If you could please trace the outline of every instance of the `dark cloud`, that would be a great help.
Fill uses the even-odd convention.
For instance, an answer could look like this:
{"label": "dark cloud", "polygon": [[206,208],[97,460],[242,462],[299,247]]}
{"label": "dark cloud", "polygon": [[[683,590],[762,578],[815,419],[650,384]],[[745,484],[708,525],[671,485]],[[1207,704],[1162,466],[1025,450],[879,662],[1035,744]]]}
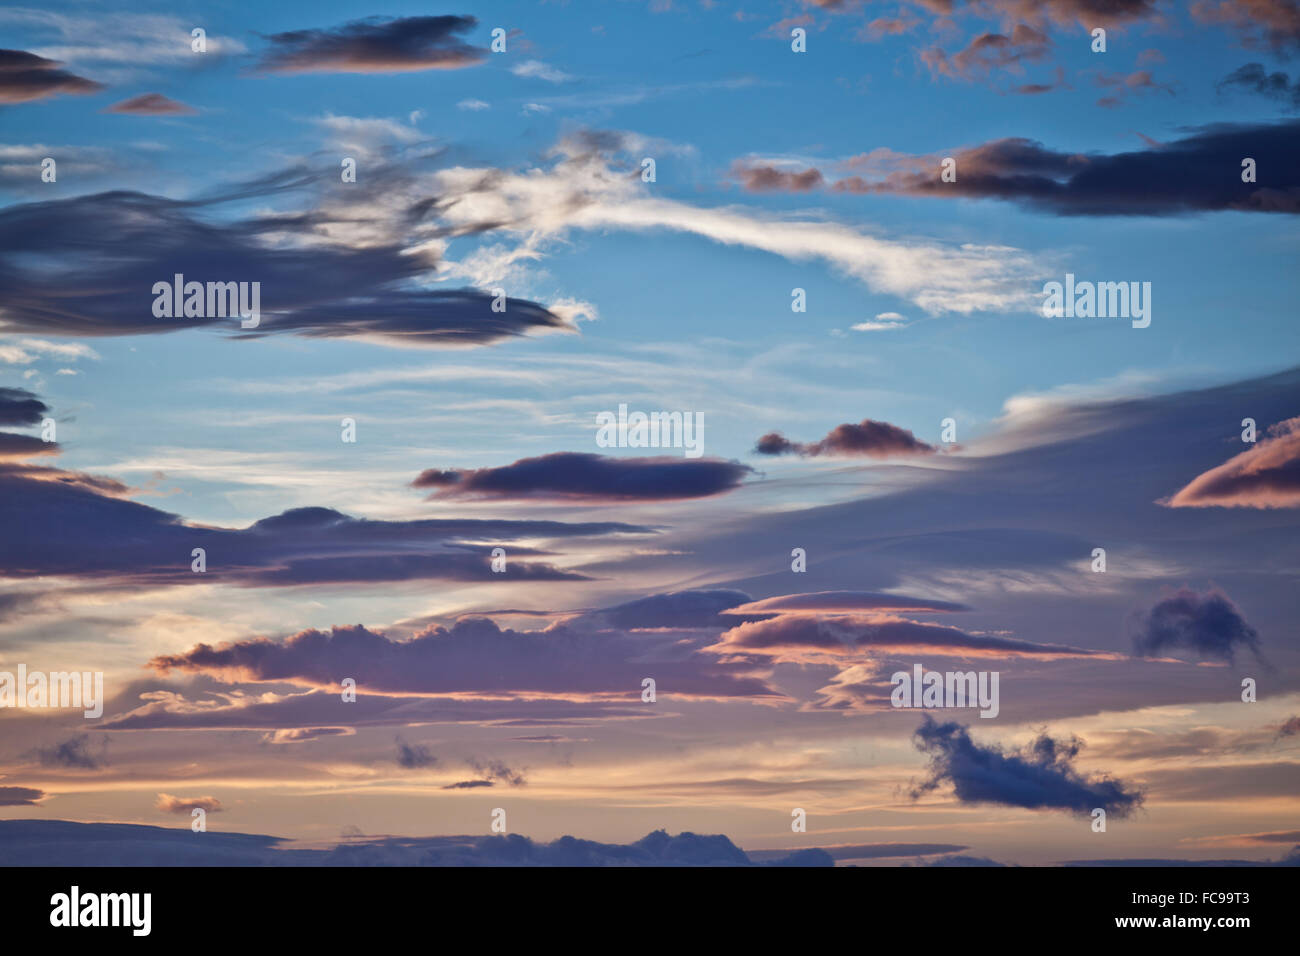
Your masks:
{"label": "dark cloud", "polygon": [[1278,71],[1269,74],[1260,62],[1254,62],[1245,64],[1223,78],[1216,86],[1220,92],[1234,88],[1255,93],[1284,102],[1292,109],[1300,109],[1300,77],[1293,83],[1286,72]]}
{"label": "dark cloud", "polygon": [[411,769],[430,767],[438,764],[438,759],[427,746],[419,744],[408,744],[400,737],[396,737],[395,741],[397,746],[397,763],[404,768]]}
{"label": "dark cloud", "polygon": [[413,487],[439,489],[430,497],[543,498],[600,502],[671,500],[706,497],[735,489],[753,469],[734,461],[661,457],[645,458],[613,458],[590,453],[558,452],[517,461],[507,466],[459,471],[427,469],[412,482]]}
{"label": "dark cloud", "polygon": [[465,44],[459,36],[475,28],[478,20],[470,16],[431,16],[388,18],[378,16],[349,22],[333,29],[306,29],[279,33],[267,37],[271,45],[259,64],[261,70],[279,73],[335,72],[352,73],[387,73],[460,68],[474,65],[486,58],[485,50]]}
{"label": "dark cloud", "polygon": [[744,668],[721,665],[714,658],[681,646],[680,635],[667,632],[650,638],[618,632],[588,631],[561,623],[533,633],[504,629],[488,618],[461,618],[451,628],[433,627],[406,641],[397,641],[361,626],[334,627],[329,634],[312,628],[280,641],[258,638],[215,647],[201,643],[185,653],[155,657],[149,665],[159,672],[205,673],[229,681],[284,682],[333,689],[347,676],[371,692],[420,695],[467,693],[546,693],[556,695],[625,695],[629,699],[639,699],[642,677],[655,677],[659,694],[688,697],[776,697],[776,693]]}
{"label": "dark cloud", "polygon": [[34,806],[46,796],[42,790],[31,788],[11,786],[0,786],[0,806]]}
{"label": "dark cloud", "polygon": [[1262,661],[1259,634],[1244,618],[1230,599],[1220,591],[1214,589],[1201,593],[1188,589],[1181,589],[1135,617],[1133,640],[1136,655],[1144,657],[1153,657],[1172,652],[1191,652],[1203,659],[1232,662],[1238,650],[1247,649]]}
{"label": "dark cloud", "polygon": [[[956,182],[941,183],[937,164],[931,157],[916,157],[911,170],[894,171],[874,181],[858,176],[837,181],[835,190],[951,198],[993,198],[1016,202],[1059,215],[1173,215],[1216,210],[1300,213],[1300,170],[1291,159],[1300,148],[1300,120],[1280,123],[1249,125],[1221,124],[1199,128],[1181,139],[1145,150],[1108,154],[1057,152],[1026,138],[1008,138],[953,152],[957,167]],[[1244,183],[1240,175],[1244,156],[1256,159],[1258,182]]]}
{"label": "dark cloud", "polygon": [[929,777],[910,792],[914,800],[949,783],[961,803],[1002,805],[1035,809],[1055,809],[1086,816],[1099,807],[1112,816],[1124,818],[1142,805],[1142,793],[1122,782],[1104,776],[1088,777],[1076,770],[1072,763],[1083,745],[1079,739],[1057,740],[1044,733],[1021,751],[1005,752],[997,746],[982,746],[972,741],[966,728],[954,722],[940,724],[927,716],[913,737],[916,748],[930,757]]}
{"label": "dark cloud", "polygon": [[[285,586],[335,582],[371,582],[432,579],[455,580],[581,580],[585,576],[536,561],[513,560],[502,573],[491,572],[488,542],[507,544],[516,539],[582,537],[629,533],[649,533],[650,529],[613,522],[589,523],[447,519],[380,521],[355,518],[329,508],[299,507],[239,529],[187,525],[181,517],[124,498],[129,489],[112,479],[28,465],[0,463],[0,524],[10,530],[0,540],[0,573],[9,577],[80,576],[116,583],[150,581],[154,584],[227,583],[242,586]],[[194,548],[206,551],[206,572],[190,570]],[[28,452],[45,453],[49,446],[25,441]],[[0,441],[1,454],[10,442]],[[533,553],[522,546],[517,554]]]}
{"label": "dark cloud", "polygon": [[103,84],[81,77],[59,68],[61,64],[29,52],[10,49],[0,49],[0,103],[18,103],[27,102],[59,94],[89,94],[104,89]]}
{"label": "dark cloud", "polygon": [[38,423],[49,413],[49,407],[30,391],[19,388],[0,387],[0,425],[33,425]]}
{"label": "dark cloud", "polygon": [[[365,337],[405,346],[482,344],[541,330],[572,330],[573,325],[535,302],[504,299],[505,311],[493,311],[494,297],[483,291],[419,288],[412,283],[431,268],[428,256],[410,255],[401,243],[360,245],[270,242],[270,234],[310,239],[322,224],[316,214],[259,217],[229,222],[210,221],[205,212],[224,203],[302,187],[312,177],[293,170],[205,200],[186,201],[123,191],[12,205],[0,211],[0,284],[6,288],[5,330],[65,335],[94,336],[167,333],[189,328],[220,328],[241,339],[286,334],[313,337]],[[240,316],[154,316],[155,283],[171,283],[178,273],[187,282],[259,282],[261,320],[256,328],[242,329]]]}
{"label": "dark cloud", "polygon": [[471,759],[469,763],[482,779],[495,782],[502,782],[516,787],[525,785],[527,781],[523,770],[511,768],[502,760],[485,760]]}
{"label": "dark cloud", "polygon": [[0,432],[0,462],[12,460],[22,460],[41,455],[53,455],[61,453],[59,446],[53,442],[46,442],[37,437],[4,432]]}
{"label": "dark cloud", "polygon": [[809,443],[792,442],[778,432],[768,433],[759,439],[755,447],[756,453],[769,455],[796,454],[807,456],[865,456],[880,458],[895,456],[933,453],[937,448],[916,438],[912,432],[886,422],[865,419],[857,424],[847,423],[836,426],[821,440]]}
{"label": "dark cloud", "polygon": [[658,594],[636,599],[608,608],[588,612],[583,615],[583,620],[609,627],[626,629],[645,628],[708,628],[725,629],[738,623],[734,615],[746,612],[731,610],[750,601],[750,596],[744,592],[730,589],[701,589]]}
{"label": "dark cloud", "polygon": [[487,788],[495,786],[495,782],[491,780],[479,779],[475,780],[461,781],[443,786],[442,789],[448,790]]}
{"label": "dark cloud", "polygon": [[0,839],[9,865],[82,867],[96,865],[137,866],[376,866],[652,866],[656,867],[786,865],[833,866],[833,857],[820,850],[804,850],[760,865],[725,836],[683,832],[673,836],[660,829],[631,844],[607,844],[565,836],[546,844],[518,835],[351,838],[330,849],[279,849],[282,838],[253,834],[208,832],[200,841],[187,829],[104,823],[88,824],[54,820],[0,820]]}
{"label": "dark cloud", "polygon": [[1174,508],[1239,507],[1264,509],[1300,507],[1300,416],[1272,425],[1257,443],[1220,465],[1202,473],[1168,499],[1158,502]]}
{"label": "dark cloud", "polygon": [[1289,718],[1278,727],[1276,739],[1300,735],[1300,716],[1294,716]]}
{"label": "dark cloud", "polygon": [[198,111],[184,103],[169,98],[159,93],[146,93],[116,103],[106,108],[104,112],[118,114],[147,115],[195,115]]}
{"label": "dark cloud", "polygon": [[35,749],[32,754],[43,766],[93,770],[107,766],[107,738],[105,738],[99,752],[92,751],[89,734],[79,734],[51,747]]}

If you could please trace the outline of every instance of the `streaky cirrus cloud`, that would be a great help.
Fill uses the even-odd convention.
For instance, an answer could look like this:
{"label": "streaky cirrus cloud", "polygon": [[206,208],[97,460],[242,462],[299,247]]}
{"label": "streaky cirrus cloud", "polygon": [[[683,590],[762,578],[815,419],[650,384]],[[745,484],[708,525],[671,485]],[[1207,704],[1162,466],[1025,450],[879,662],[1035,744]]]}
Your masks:
{"label": "streaky cirrus cloud", "polygon": [[436,489],[430,498],[479,498],[577,500],[592,502],[611,502],[673,500],[707,497],[733,490],[754,470],[738,462],[718,459],[688,459],[663,456],[642,458],[615,458],[592,453],[558,452],[520,460],[505,466],[465,470],[426,469],[412,483],[412,487]]}
{"label": "streaky cirrus cloud", "polygon": [[104,85],[59,68],[60,63],[26,51],[11,49],[0,49],[0,103],[14,104],[28,102],[60,94],[91,94],[104,89]]}
{"label": "streaky cirrus cloud", "polygon": [[837,590],[786,594],[740,604],[725,610],[726,615],[773,614],[783,612],[843,614],[856,612],[895,611],[952,612],[971,610],[968,606],[958,603],[877,592]]}
{"label": "streaky cirrus cloud", "polygon": [[706,649],[717,654],[746,653],[768,655],[791,661],[810,660],[849,655],[926,653],[949,656],[1049,660],[1088,658],[1106,660],[1118,659],[1121,655],[1071,646],[1039,643],[998,635],[970,634],[954,627],[908,620],[887,613],[871,614],[819,615],[787,612],[771,620],[747,622],[725,632],[719,641]]}
{"label": "streaky cirrus cloud", "polygon": [[1023,749],[1007,751],[996,745],[980,745],[972,740],[966,727],[954,722],[938,723],[927,715],[913,737],[916,748],[930,757],[929,776],[909,791],[914,800],[950,784],[957,799],[964,804],[991,804],[1032,809],[1062,810],[1086,817],[1097,807],[1118,818],[1128,817],[1143,804],[1143,794],[1137,787],[1106,776],[1086,776],[1075,768],[1074,761],[1084,744],[1076,738],[1060,740],[1043,733]]}
{"label": "streaky cirrus cloud", "polygon": [[146,93],[117,102],[105,108],[104,112],[118,114],[158,116],[177,115],[196,115],[198,111],[191,106],[158,93]]}
{"label": "streaky cirrus cloud", "polygon": [[1134,648],[1137,656],[1151,657],[1170,652],[1190,652],[1206,660],[1233,662],[1238,651],[1248,650],[1262,662],[1260,635],[1257,630],[1247,622],[1235,604],[1221,591],[1213,589],[1203,592],[1182,588],[1132,618],[1131,623]]}
{"label": "streaky cirrus cloud", "polygon": [[756,443],[755,452],[766,455],[797,454],[803,456],[864,456],[878,458],[934,453],[937,448],[916,438],[912,432],[886,422],[865,419],[859,423],[846,423],[836,426],[823,438],[815,442],[801,443],[788,440],[779,432],[764,434]]}
{"label": "streaky cirrus cloud", "polygon": [[389,73],[461,68],[476,65],[486,57],[487,51],[464,43],[460,36],[478,26],[475,17],[446,15],[390,18],[376,16],[353,21],[331,29],[316,28],[282,32],[267,37],[270,47],[259,62],[259,70],[271,73]]}
{"label": "streaky cirrus cloud", "polygon": [[1236,507],[1264,509],[1300,507],[1300,417],[1294,417],[1272,425],[1256,445],[1198,476],[1173,495],[1159,503],[1176,508]]}

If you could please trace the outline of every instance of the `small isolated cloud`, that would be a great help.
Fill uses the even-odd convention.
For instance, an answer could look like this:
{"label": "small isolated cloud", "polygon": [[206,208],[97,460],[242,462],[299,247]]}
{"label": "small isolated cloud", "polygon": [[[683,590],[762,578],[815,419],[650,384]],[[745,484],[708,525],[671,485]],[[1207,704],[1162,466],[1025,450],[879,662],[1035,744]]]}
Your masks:
{"label": "small isolated cloud", "polygon": [[1231,663],[1239,649],[1249,650],[1261,661],[1259,633],[1244,618],[1230,599],[1220,591],[1212,589],[1203,593],[1188,589],[1182,589],[1135,617],[1133,640],[1136,655],[1143,657],[1154,657],[1168,652],[1189,651],[1206,660],[1219,660]]}
{"label": "small isolated cloud", "polygon": [[104,85],[58,68],[61,64],[29,52],[11,49],[0,49],[0,104],[14,104],[32,101],[60,94],[91,94],[104,89]]}
{"label": "small isolated cloud", "polygon": [[954,722],[939,724],[927,715],[913,737],[915,747],[930,758],[929,777],[910,791],[913,800],[951,783],[955,797],[963,804],[992,804],[1033,809],[1062,810],[1087,817],[1094,808],[1102,808],[1111,816],[1126,817],[1142,805],[1143,795],[1137,788],[1106,776],[1085,776],[1072,765],[1083,745],[1076,737],[1058,741],[1044,733],[1021,750],[1006,751],[995,745],[984,746],[973,742],[966,728]]}
{"label": "small isolated cloud", "polygon": [[577,78],[542,61],[531,59],[511,67],[511,72],[518,77],[540,79],[550,83],[557,84],[571,82]]}
{"label": "small isolated cloud", "polygon": [[856,323],[850,327],[855,331],[874,331],[899,329],[908,326],[904,316],[899,313],[890,311],[877,314],[873,320]]}
{"label": "small isolated cloud", "polygon": [[211,796],[204,796],[188,798],[179,797],[165,793],[159,793],[154,807],[162,812],[168,813],[189,815],[193,809],[198,808],[210,813],[215,812],[220,812],[224,809],[218,799]]}
{"label": "small isolated cloud", "polygon": [[1300,78],[1293,82],[1285,72],[1279,71],[1268,73],[1260,62],[1253,62],[1245,64],[1218,82],[1217,88],[1220,92],[1235,89],[1254,93],[1283,102],[1293,109],[1300,109]]}
{"label": "small isolated cloud", "polygon": [[470,497],[513,499],[532,498],[605,502],[670,500],[700,498],[724,493],[737,487],[753,469],[737,462],[717,459],[639,458],[613,458],[590,453],[558,452],[521,460],[506,466],[459,471],[427,469],[412,482],[413,487],[435,489],[431,498]]}
{"label": "small isolated cloud", "polygon": [[104,738],[103,745],[98,754],[91,750],[89,734],[79,734],[50,747],[35,749],[32,753],[42,766],[78,769],[99,769],[107,764],[107,738]]}
{"label": "small isolated cloud", "polygon": [[458,109],[470,111],[479,111],[491,109],[491,104],[481,99],[471,98],[459,101],[456,105]]}
{"label": "small isolated cloud", "polygon": [[260,63],[260,70],[273,73],[340,72],[345,73],[388,73],[461,68],[475,65],[485,58],[486,50],[467,45],[457,36],[477,27],[477,19],[467,16],[425,16],[400,18],[371,17],[354,21],[332,29],[305,29],[280,33],[267,37],[271,45]]}
{"label": "small isolated cloud", "polygon": [[45,793],[40,789],[10,786],[0,786],[0,806],[34,806],[45,797]]}
{"label": "small isolated cloud", "polygon": [[1197,477],[1171,497],[1160,502],[1170,507],[1242,507],[1263,509],[1300,507],[1300,416],[1279,422],[1268,429],[1265,437],[1254,446]]}
{"label": "small isolated cloud", "polygon": [[975,37],[965,49],[951,55],[938,46],[923,50],[920,55],[921,60],[935,75],[965,82],[972,82],[985,79],[995,70],[1004,70],[1014,73],[1023,73],[1025,64],[1040,62],[1050,53],[1051,41],[1044,33],[1026,24],[1016,24],[1010,35],[989,32]]}
{"label": "small isolated cloud", "polygon": [[749,164],[738,160],[732,165],[731,176],[741,182],[745,189],[755,192],[771,191],[794,192],[805,192],[821,187],[824,183],[824,177],[817,168],[807,168],[799,170],[789,170],[780,168],[773,164],[757,163]]}
{"label": "small isolated cloud", "polygon": [[916,438],[911,431],[903,429],[886,422],[865,419],[857,424],[848,423],[837,426],[821,440],[809,443],[792,442],[778,432],[768,433],[760,438],[755,447],[756,453],[770,455],[795,454],[803,456],[865,456],[875,458],[934,453],[936,448]]}
{"label": "small isolated cloud", "polygon": [[107,107],[104,112],[118,114],[143,115],[155,116],[164,115],[195,115],[198,111],[192,107],[158,93],[147,93],[124,100]]}
{"label": "small isolated cloud", "polygon": [[431,752],[427,746],[419,744],[408,744],[398,736],[396,740],[397,750],[397,763],[401,766],[408,769],[415,769],[429,767],[437,764],[438,758]]}

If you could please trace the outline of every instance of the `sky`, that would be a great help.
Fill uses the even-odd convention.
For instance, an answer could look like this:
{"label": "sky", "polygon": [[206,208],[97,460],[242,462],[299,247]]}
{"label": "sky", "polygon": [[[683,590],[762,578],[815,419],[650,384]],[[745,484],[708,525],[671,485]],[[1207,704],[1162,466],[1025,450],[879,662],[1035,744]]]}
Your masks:
{"label": "sky", "polygon": [[[1300,494],[1300,231],[1300,10],[1292,0],[1082,0],[494,3],[451,6],[290,3],[20,4],[0,10],[0,774],[0,841],[72,862],[123,858],[163,826],[202,864],[241,854],[372,853],[378,862],[574,862],[564,835],[592,842],[590,862],[761,862],[786,858],[861,866],[1295,859],[1300,839],[1300,659],[1295,630]],[[103,714],[5,703],[4,674],[102,673]],[[997,707],[898,706],[896,675],[996,673]],[[1108,288],[1119,314],[1049,309],[1051,285]],[[217,309],[209,288],[178,310],[170,286],[243,282],[246,314]],[[651,445],[622,414],[678,413],[692,427]],[[492,856],[501,833],[540,850]]]}

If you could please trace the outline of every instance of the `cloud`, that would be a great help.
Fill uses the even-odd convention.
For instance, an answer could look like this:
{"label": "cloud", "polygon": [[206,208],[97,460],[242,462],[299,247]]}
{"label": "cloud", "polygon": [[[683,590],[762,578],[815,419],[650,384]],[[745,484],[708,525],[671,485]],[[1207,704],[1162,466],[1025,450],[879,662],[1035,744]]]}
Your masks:
{"label": "cloud", "polygon": [[430,767],[438,764],[438,758],[431,752],[427,746],[419,744],[409,745],[399,737],[396,739],[397,751],[397,763],[404,768],[411,769]]}
{"label": "cloud", "polygon": [[1294,0],[1196,0],[1191,7],[1192,17],[1204,23],[1233,25],[1242,35],[1243,45],[1251,49],[1266,48],[1279,55],[1288,55],[1300,51],[1300,9]]}
{"label": "cloud", "polygon": [[822,439],[811,443],[798,443],[790,441],[778,432],[767,433],[758,440],[755,449],[758,454],[777,455],[794,453],[803,456],[865,456],[875,458],[924,454],[930,454],[936,451],[935,447],[917,439],[910,430],[903,429],[886,422],[865,419],[858,424],[846,423],[837,426]]}
{"label": "cloud", "polygon": [[833,657],[873,653],[893,656],[924,653],[961,657],[1048,660],[1084,658],[1115,659],[1118,655],[1070,646],[1038,643],[996,635],[970,634],[953,627],[913,621],[886,614],[818,615],[796,613],[781,615],[771,620],[747,622],[730,629],[708,650],[717,654],[746,653],[769,655],[788,661],[824,660],[828,654]]}
{"label": "cloud", "polygon": [[784,170],[770,164],[748,164],[738,161],[732,165],[731,175],[741,181],[745,189],[755,192],[770,191],[795,192],[804,192],[821,187],[824,183],[823,175],[818,169],[811,168],[798,171]]}
{"label": "cloud", "polygon": [[916,748],[930,758],[929,777],[910,791],[914,800],[951,783],[955,797],[963,804],[993,804],[1023,808],[1061,810],[1087,817],[1095,807],[1104,809],[1108,815],[1124,818],[1142,805],[1142,792],[1122,782],[1105,776],[1084,776],[1072,764],[1084,744],[1076,738],[1057,740],[1044,733],[1020,751],[1005,752],[995,745],[982,746],[972,741],[966,728],[954,722],[938,724],[927,715],[912,739]]}
{"label": "cloud", "polygon": [[91,751],[89,734],[79,734],[51,747],[35,749],[32,753],[38,760],[42,766],[92,770],[101,768],[107,765],[107,738],[105,738],[101,752],[97,754]]}
{"label": "cloud", "polygon": [[872,289],[905,298],[932,314],[1032,307],[1032,276],[1040,273],[1028,254],[1015,248],[964,243],[959,245],[912,239],[889,239],[840,223],[810,218],[782,218],[742,207],[700,207],[651,193],[632,172],[639,167],[644,138],[609,131],[584,131],[563,138],[552,153],[554,164],[520,173],[490,168],[454,168],[437,173],[437,192],[445,197],[441,210],[448,225],[460,231],[478,233],[489,230],[518,239],[509,252],[513,260],[542,258],[547,248],[573,230],[643,232],[664,230],[701,236],[721,244],[768,252],[793,261],[821,260]]}
{"label": "cloud", "polygon": [[727,610],[727,615],[749,615],[785,612],[842,614],[856,612],[887,611],[901,611],[946,612],[971,610],[968,606],[958,603],[874,592],[858,591],[824,591],[820,592],[787,594],[741,604]]}
{"label": "cloud", "polygon": [[165,793],[159,793],[154,807],[164,813],[191,815],[193,809],[198,808],[210,813],[219,812],[224,810],[219,800],[211,796],[203,796],[188,798],[184,798]]}
{"label": "cloud", "polygon": [[437,489],[431,498],[479,498],[520,499],[537,498],[599,502],[675,500],[708,497],[736,489],[753,470],[739,462],[716,459],[640,458],[614,458],[588,453],[558,452],[521,460],[506,466],[458,471],[427,469],[412,482],[412,487]]}
{"label": "cloud", "polygon": [[1268,429],[1266,436],[1253,446],[1198,476],[1172,496],[1159,502],[1170,507],[1179,508],[1235,507],[1264,509],[1300,507],[1300,416],[1279,422]]}
{"label": "cloud", "polygon": [[335,689],[348,676],[370,692],[413,695],[482,693],[640,699],[642,677],[654,676],[661,695],[710,698],[779,696],[745,666],[727,665],[682,644],[681,635],[671,632],[645,635],[587,629],[575,624],[556,624],[535,633],[502,628],[487,617],[465,617],[448,627],[431,627],[404,642],[360,626],[336,626],[328,633],[309,628],[281,641],[257,638],[213,646],[201,643],[183,653],[156,656],[148,665],[160,673],[175,671],[206,674],[228,682],[287,682],[324,689]]}
{"label": "cloud", "polygon": [[0,806],[35,806],[41,800],[47,795],[40,789],[10,786],[0,786]]}
{"label": "cloud", "polygon": [[975,37],[965,49],[951,55],[938,46],[923,50],[920,55],[921,60],[934,74],[966,82],[985,79],[995,70],[1007,70],[1013,73],[1022,73],[1024,64],[1040,62],[1050,53],[1051,43],[1046,34],[1023,23],[1015,25],[1010,35],[989,32]]}
{"label": "cloud", "polygon": [[1243,65],[1219,81],[1216,88],[1221,92],[1233,88],[1239,89],[1282,101],[1292,109],[1300,109],[1300,78],[1293,83],[1286,72],[1278,71],[1268,74],[1261,63],[1252,62]]}
{"label": "cloud", "polygon": [[[435,263],[405,248],[396,237],[385,236],[379,241],[336,242],[317,234],[326,212],[260,217],[218,224],[203,214],[222,203],[301,187],[308,181],[290,172],[208,200],[184,201],[124,191],[13,205],[0,210],[0,282],[8,289],[0,316],[2,330],[88,336],[172,333],[185,328],[222,328],[241,339],[287,334],[318,338],[353,337],[405,346],[481,344],[539,331],[573,331],[572,324],[536,303],[520,299],[497,299],[484,291],[430,289],[417,282]],[[260,282],[261,323],[256,329],[241,329],[239,317],[196,316],[154,317],[155,282],[172,283],[175,273],[196,282]],[[31,269],[29,256],[41,258],[42,268]]]}
{"label": "cloud", "polygon": [[398,18],[373,17],[352,21],[332,29],[307,29],[278,33],[268,37],[270,44],[259,65],[260,70],[273,73],[337,72],[342,73],[387,73],[460,68],[476,65],[486,57],[486,50],[467,45],[457,36],[476,28],[477,19],[467,16],[425,16]]}
{"label": "cloud", "polygon": [[525,78],[537,78],[553,84],[559,84],[571,82],[577,78],[539,60],[531,59],[517,64],[511,68],[511,73],[517,76]]}
{"label": "cloud", "polygon": [[104,112],[110,113],[154,116],[161,115],[196,115],[198,111],[184,103],[169,98],[159,93],[147,93],[118,102],[106,108]]}
{"label": "cloud", "polygon": [[29,52],[10,49],[0,49],[0,103],[14,104],[32,101],[60,94],[91,94],[103,89],[104,85],[58,68],[61,64]]}
{"label": "cloud", "polygon": [[502,782],[514,787],[524,786],[527,782],[524,771],[520,769],[513,769],[502,760],[484,760],[472,759],[468,762],[482,780],[490,782]]}
{"label": "cloud", "polygon": [[0,387],[0,425],[38,425],[50,411],[49,407],[37,397],[35,393],[19,388]]}
{"label": "cloud", "polygon": [[471,98],[459,101],[456,105],[458,109],[472,111],[479,111],[486,110],[491,108],[491,104],[480,99]]}
{"label": "cloud", "polygon": [[54,820],[4,820],[0,822],[0,840],[6,848],[6,862],[15,866],[264,866],[497,866],[536,867],[653,866],[657,867],[785,865],[833,866],[833,857],[821,850],[800,851],[762,863],[752,860],[726,836],[656,831],[631,844],[606,844],[565,835],[549,843],[537,842],[519,834],[472,836],[353,838],[328,849],[280,849],[281,838],[255,834],[210,832],[197,841],[188,828],[166,828],[128,824],[82,823]]}
{"label": "cloud", "polygon": [[1259,635],[1255,628],[1248,624],[1232,601],[1220,591],[1214,589],[1201,593],[1188,589],[1181,589],[1135,617],[1133,623],[1133,641],[1136,655],[1150,658],[1172,651],[1191,651],[1202,659],[1232,662],[1238,650],[1247,649],[1262,661]]}
{"label": "cloud", "polygon": [[1093,77],[1095,85],[1110,92],[1097,101],[1097,105],[1106,108],[1114,108],[1120,106],[1125,100],[1144,92],[1153,90],[1166,92],[1173,95],[1174,91],[1170,86],[1156,82],[1149,70],[1140,70],[1125,74],[1109,74],[1099,70]]}
{"label": "cloud", "polygon": [[[1300,120],[1272,124],[1219,124],[1199,128],[1181,139],[1145,150],[1111,154],[1058,152],[1026,138],[1007,138],[952,152],[959,173],[955,182],[941,183],[933,157],[914,157],[912,169],[898,169],[873,179],[855,175],[835,182],[834,188],[841,191],[950,198],[992,198],[1015,202],[1059,215],[1174,215],[1217,210],[1300,213],[1300,175],[1287,158],[1300,149]],[[1259,168],[1271,170],[1263,183],[1242,183],[1240,176],[1223,176],[1222,169],[1240,169],[1243,156],[1256,159]],[[1167,174],[1171,167],[1181,171],[1178,177]]]}
{"label": "cloud", "polygon": [[[517,540],[653,533],[648,528],[616,522],[577,523],[483,519],[434,519],[387,521],[355,518],[329,508],[307,507],[291,509],[239,529],[187,524],[181,517],[125,498],[131,489],[114,479],[21,463],[5,463],[3,459],[57,452],[57,446],[28,436],[0,433],[0,524],[10,530],[0,540],[0,575],[17,578],[68,576],[98,579],[110,584],[147,581],[156,586],[219,582],[243,586],[286,586],[330,582],[366,582],[432,579],[455,580],[583,580],[584,575],[525,558],[545,553],[521,544],[511,547],[526,559],[511,561],[504,573],[490,571],[490,548]],[[46,408],[28,392],[12,389],[0,398],[12,418],[30,418]],[[191,570],[195,548],[204,548],[208,562],[202,574]],[[86,538],[113,541],[113,547],[85,548]]]}

